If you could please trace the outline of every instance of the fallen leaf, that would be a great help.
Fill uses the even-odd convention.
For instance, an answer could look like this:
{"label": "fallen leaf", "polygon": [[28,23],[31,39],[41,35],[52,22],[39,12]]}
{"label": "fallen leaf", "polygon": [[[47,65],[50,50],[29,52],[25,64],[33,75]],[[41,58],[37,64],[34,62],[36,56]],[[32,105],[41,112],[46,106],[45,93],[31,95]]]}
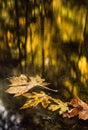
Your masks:
{"label": "fallen leaf", "polygon": [[68,111],[68,112],[63,113],[63,116],[66,117],[70,118],[76,116],[77,116],[81,119],[86,120],[88,119],[88,104],[84,102],[78,97],[77,98],[70,100],[72,101],[68,104],[73,107],[73,108]]}
{"label": "fallen leaf", "polygon": [[11,94],[15,94],[15,96],[19,96],[27,92],[28,92],[29,88],[28,86],[24,86],[26,87],[22,86],[18,87],[20,86],[16,87],[10,87],[10,88],[6,90],[6,92]]}
{"label": "fallen leaf", "polygon": [[7,79],[10,81],[10,85],[8,86],[21,86],[19,85],[23,86],[21,85],[26,85],[30,82],[28,77],[23,74],[21,74],[21,75],[17,77],[18,76],[14,76]]}
{"label": "fallen leaf", "polygon": [[22,74],[21,75],[17,77],[16,75],[16,77],[14,76],[9,78],[9,80],[11,84],[9,86],[11,87],[7,89],[6,92],[11,94],[15,94],[15,96],[19,96],[27,92],[33,88],[37,86],[41,86],[40,87],[54,91],[55,90],[49,89],[51,88],[45,87],[50,83],[45,82],[44,83],[45,79],[43,79],[39,76],[38,75],[35,77],[28,77]]}
{"label": "fallen leaf", "polygon": [[37,106],[40,102],[41,103],[44,109],[45,108],[50,104],[50,101],[51,97],[46,94],[44,93],[46,92],[41,91],[40,93],[34,92],[31,93],[33,94],[29,94],[27,93],[22,96],[24,96],[30,99],[20,108],[23,109]]}
{"label": "fallen leaf", "polygon": [[55,102],[49,106],[48,109],[54,111],[59,110],[59,114],[61,114],[68,110],[69,109],[67,103],[65,103],[58,99],[52,98],[52,102],[53,101]]}

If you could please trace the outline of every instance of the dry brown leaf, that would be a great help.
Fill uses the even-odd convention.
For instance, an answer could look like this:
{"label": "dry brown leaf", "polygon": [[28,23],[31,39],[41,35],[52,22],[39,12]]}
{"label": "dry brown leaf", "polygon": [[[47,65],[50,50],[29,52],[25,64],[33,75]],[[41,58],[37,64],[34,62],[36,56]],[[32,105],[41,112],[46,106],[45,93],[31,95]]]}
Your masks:
{"label": "dry brown leaf", "polygon": [[67,112],[63,113],[64,118],[65,117],[69,117],[67,118],[73,117],[78,115],[79,118],[85,120],[87,120],[88,118],[88,104],[84,102],[78,97],[77,98],[70,100],[72,101],[68,104],[74,107],[73,108]]}
{"label": "dry brown leaf", "polygon": [[52,89],[51,89],[47,87],[46,86],[50,83],[45,82],[44,83],[45,79],[43,79],[39,76],[38,75],[35,77],[28,77],[22,74],[20,76],[16,77],[15,76],[10,78],[9,79],[9,80],[11,84],[10,85],[9,84],[10,88],[6,90],[6,92],[11,94],[15,94],[15,96],[19,96],[27,92],[33,88],[37,86],[39,86],[45,89],[47,89],[53,91],[57,91]]}
{"label": "dry brown leaf", "polygon": [[11,84],[8,86],[21,86],[19,85],[23,86],[21,85],[27,85],[29,82],[29,78],[23,74],[21,74],[21,75],[17,77],[18,76],[14,76],[7,79],[9,80]]}
{"label": "dry brown leaf", "polygon": [[18,87],[20,86],[16,87],[10,87],[10,88],[6,90],[6,92],[12,94],[16,94],[13,96],[19,96],[27,92],[28,92],[29,88],[28,86],[24,86],[26,87],[22,86]]}

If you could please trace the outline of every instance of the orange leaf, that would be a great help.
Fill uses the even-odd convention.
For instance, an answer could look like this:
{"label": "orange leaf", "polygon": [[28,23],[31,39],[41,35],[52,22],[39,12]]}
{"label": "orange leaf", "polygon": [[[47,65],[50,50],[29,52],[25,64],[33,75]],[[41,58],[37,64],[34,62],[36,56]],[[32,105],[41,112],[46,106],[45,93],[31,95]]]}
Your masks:
{"label": "orange leaf", "polygon": [[77,98],[70,100],[72,101],[68,104],[74,107],[73,108],[67,112],[63,113],[64,118],[65,117],[69,117],[67,118],[73,117],[78,115],[80,119],[87,120],[88,118],[88,104],[84,102],[78,97]]}

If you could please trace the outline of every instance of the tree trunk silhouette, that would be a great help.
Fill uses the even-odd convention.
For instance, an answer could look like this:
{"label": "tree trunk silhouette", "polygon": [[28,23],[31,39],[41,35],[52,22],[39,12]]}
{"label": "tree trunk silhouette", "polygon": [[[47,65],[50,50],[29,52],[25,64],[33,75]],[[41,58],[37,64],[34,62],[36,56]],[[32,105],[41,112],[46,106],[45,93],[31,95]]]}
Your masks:
{"label": "tree trunk silhouette", "polygon": [[26,10],[25,15],[26,19],[25,32],[25,39],[24,48],[24,52],[25,64],[25,68],[26,70],[26,65],[27,55],[27,51],[26,47],[27,43],[28,31],[28,3],[26,3]]}
{"label": "tree trunk silhouette", "polygon": [[31,52],[31,59],[32,69],[34,66],[34,57],[33,53],[32,40],[32,30],[30,25],[30,40]]}
{"label": "tree trunk silhouette", "polygon": [[44,45],[44,6],[43,8],[44,4],[43,3],[45,2],[41,3],[40,7],[41,5],[40,10],[40,18],[41,32],[41,38],[42,52],[42,76],[44,76],[45,68],[45,60],[44,62],[45,58]]}
{"label": "tree trunk silhouette", "polygon": [[82,54],[80,55],[86,55],[84,56],[88,57],[88,8],[87,10],[85,20],[84,33],[83,31],[84,39],[84,44],[81,45],[81,52]]}
{"label": "tree trunk silhouette", "polygon": [[22,57],[20,45],[20,34],[19,29],[20,31],[19,20],[19,16],[18,12],[19,14],[18,9],[19,11],[18,4],[18,0],[15,0],[15,6],[16,20],[16,32],[17,40],[17,44],[19,52],[19,62],[21,70],[22,71],[21,58]]}

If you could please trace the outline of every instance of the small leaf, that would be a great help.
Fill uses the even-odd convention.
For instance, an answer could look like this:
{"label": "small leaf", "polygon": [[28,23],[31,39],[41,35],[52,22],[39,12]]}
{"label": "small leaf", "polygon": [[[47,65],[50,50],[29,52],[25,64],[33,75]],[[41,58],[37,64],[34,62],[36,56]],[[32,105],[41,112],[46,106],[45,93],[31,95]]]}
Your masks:
{"label": "small leaf", "polygon": [[49,107],[47,106],[51,103],[50,102],[51,97],[46,94],[42,91],[40,93],[34,92],[31,93],[33,94],[24,94],[23,96],[27,97],[28,99],[29,97],[29,101],[28,101],[20,108],[22,109],[30,107],[34,107],[38,105],[40,102],[42,104],[43,108]]}
{"label": "small leaf", "polygon": [[52,111],[56,111],[56,110],[60,109],[60,106],[58,105],[51,105],[47,108]]}
{"label": "small leaf", "polygon": [[28,101],[19,109],[23,109],[33,107],[37,106],[39,103],[38,99],[37,101],[33,99],[32,99]]}
{"label": "small leaf", "polygon": [[48,106],[51,102],[49,101],[49,97],[48,96],[44,96],[46,97],[42,98],[41,105],[42,103],[43,108],[47,108]]}
{"label": "small leaf", "polygon": [[59,109],[59,114],[63,114],[62,113],[69,110],[67,103],[62,102],[61,100],[52,98],[52,99],[55,103],[50,105],[48,108],[50,110],[55,111]]}

